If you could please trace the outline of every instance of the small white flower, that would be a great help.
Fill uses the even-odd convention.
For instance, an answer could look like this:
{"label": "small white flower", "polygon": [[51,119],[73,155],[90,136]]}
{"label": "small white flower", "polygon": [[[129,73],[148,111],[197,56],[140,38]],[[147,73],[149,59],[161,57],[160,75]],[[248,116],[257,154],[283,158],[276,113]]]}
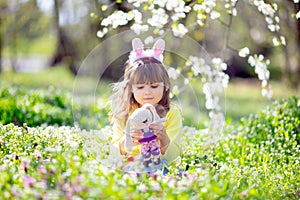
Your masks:
{"label": "small white flower", "polygon": [[269,24],[273,24],[273,19],[272,18],[267,16],[266,18],[265,16],[265,21]]}
{"label": "small white flower", "polygon": [[214,64],[218,64],[222,63],[222,60],[220,58],[214,57],[212,60],[213,65]]}
{"label": "small white flower", "polygon": [[231,11],[231,13],[233,16],[237,16],[237,9],[235,8],[234,7]]}
{"label": "small white flower", "polygon": [[176,8],[177,7],[179,7],[179,3],[181,3],[177,0],[168,0],[166,4],[166,9],[170,11]]}
{"label": "small white flower", "polygon": [[211,19],[216,19],[220,17],[222,15],[220,13],[214,10],[213,10],[210,15]]}
{"label": "small white flower", "polygon": [[263,89],[261,90],[262,96],[267,96],[268,92],[267,89]]}
{"label": "small white flower", "polygon": [[179,24],[176,26],[172,28],[172,29],[174,36],[181,37],[183,37],[188,31],[188,30],[184,25],[180,23],[181,24]]}
{"label": "small white flower", "polygon": [[268,83],[267,80],[263,80],[261,84],[261,85],[263,88],[267,86]]}
{"label": "small white flower", "polygon": [[105,34],[109,31],[108,30],[105,26],[105,29],[104,27],[102,31],[98,31],[97,33],[97,37],[101,38],[105,35],[107,35]]}
{"label": "small white flower", "polygon": [[241,57],[245,57],[249,55],[250,51],[248,47],[246,47],[242,48],[239,52],[239,56]]}
{"label": "small white flower", "polygon": [[190,79],[185,78],[184,80],[184,84],[187,85],[188,85],[190,81],[188,80]]}
{"label": "small white flower", "polygon": [[280,36],[281,43],[285,46],[286,45],[286,41],[284,36]]}
{"label": "small white flower", "polygon": [[147,25],[143,25],[136,23],[135,23],[129,28],[132,30],[137,34],[139,35],[141,32],[145,32],[149,30],[149,26]]}
{"label": "small white flower", "polygon": [[152,15],[153,13],[152,17],[147,20],[147,21],[150,25],[158,28],[162,28],[164,25],[168,23],[168,20],[169,16],[167,15],[165,10],[161,8],[156,9],[152,10]]}
{"label": "small white flower", "polygon": [[135,9],[133,10],[132,11],[128,13],[127,19],[130,21],[133,19],[134,19],[136,23],[142,23],[142,13]]}
{"label": "small white flower", "polygon": [[148,36],[144,41],[144,44],[149,45],[147,44],[152,44],[154,42],[154,38],[152,36]]}
{"label": "small white flower", "polygon": [[178,77],[179,73],[175,68],[171,67],[169,67],[167,71],[169,76],[171,79],[176,80]]}
{"label": "small white flower", "polygon": [[141,183],[137,188],[138,190],[142,192],[146,192],[148,189],[148,188],[145,184]]}
{"label": "small white flower", "polygon": [[274,46],[279,46],[280,44],[279,39],[278,41],[277,37],[273,37],[272,41]]}
{"label": "small white flower", "polygon": [[276,26],[274,24],[270,24],[269,26],[268,24],[268,27],[271,32],[275,32],[276,30]]}
{"label": "small white flower", "polygon": [[296,15],[296,19],[300,19],[300,11],[298,11]]}

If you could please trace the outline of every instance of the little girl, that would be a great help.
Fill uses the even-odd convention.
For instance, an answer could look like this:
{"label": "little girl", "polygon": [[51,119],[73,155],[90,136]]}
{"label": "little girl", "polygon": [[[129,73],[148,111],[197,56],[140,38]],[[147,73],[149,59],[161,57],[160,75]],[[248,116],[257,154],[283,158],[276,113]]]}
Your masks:
{"label": "little girl", "polygon": [[147,103],[154,105],[159,116],[167,119],[167,121],[163,123],[153,123],[149,126],[158,139],[162,161],[169,164],[180,160],[180,140],[182,124],[182,119],[180,110],[175,106],[170,104],[170,80],[166,68],[162,62],[164,46],[164,41],[161,39],[155,43],[153,49],[144,51],[142,41],[136,38],[132,42],[133,48],[126,66],[123,80],[114,84],[113,90],[112,101],[111,122],[113,125],[113,138],[112,143],[120,150],[120,154],[128,158],[136,156],[140,154],[140,150],[141,144],[137,141],[143,137],[141,130],[132,130],[130,133],[134,146],[130,156],[126,151],[125,144],[125,136],[124,131],[126,122],[131,113],[136,109]]}

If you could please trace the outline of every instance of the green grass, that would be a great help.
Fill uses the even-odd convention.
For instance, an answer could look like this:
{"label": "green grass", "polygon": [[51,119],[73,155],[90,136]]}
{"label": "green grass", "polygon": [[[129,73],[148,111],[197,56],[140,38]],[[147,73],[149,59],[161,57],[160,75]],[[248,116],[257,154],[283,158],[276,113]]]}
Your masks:
{"label": "green grass", "polygon": [[[56,40],[54,36],[52,35],[46,35],[42,37],[31,41],[19,39],[16,41],[16,45],[15,49],[17,54],[34,54],[51,55],[54,53],[56,45]],[[13,51],[12,47],[11,45],[5,47],[3,52],[4,56],[5,57]]]}
{"label": "green grass", "polygon": [[112,133],[111,127],[106,127],[100,130],[87,131],[72,127],[60,126],[61,127],[45,126],[41,127],[17,126],[12,124],[4,125],[0,124],[0,181],[0,199],[153,199],[299,199],[300,189],[299,164],[300,160],[299,135],[300,126],[299,111],[300,101],[296,98],[290,98],[283,101],[279,101],[263,111],[245,119],[239,127],[230,127],[221,134],[217,143],[207,143],[212,135],[191,127],[184,127],[181,140],[182,162],[177,164],[171,164],[169,168],[170,172],[166,175],[155,173],[149,176],[139,173],[126,173],[120,168],[126,164],[126,159],[122,159],[110,144]]}
{"label": "green grass", "polygon": [[45,69],[39,72],[35,73],[24,73],[4,72],[0,74],[0,83],[8,85],[21,86],[26,88],[37,89],[45,89],[51,86],[52,87],[58,88],[66,91],[71,92],[75,91],[81,93],[91,94],[91,92],[98,92],[103,93],[103,90],[107,90],[109,87],[106,80],[105,82],[102,78],[99,86],[98,84],[99,80],[95,78],[89,77],[78,77],[74,76],[66,66],[60,65],[62,66],[50,67]]}
{"label": "green grass", "polygon": [[228,87],[225,91],[226,100],[225,107],[227,122],[232,123],[238,122],[240,118],[248,116],[251,113],[255,113],[260,111],[275,100],[281,99],[300,94],[300,91],[295,89],[290,88],[278,81],[274,82],[271,82],[273,92],[273,96],[270,100],[265,97],[261,96],[261,90],[260,81],[254,79],[248,80],[236,79],[231,82]]}
{"label": "green grass", "polygon": [[56,66],[58,67],[48,68],[40,72],[34,73],[21,73],[7,72],[3,72],[0,76],[0,81],[7,84],[26,87],[27,88],[46,88],[50,86],[52,86],[63,89],[70,90],[73,88],[74,77],[73,76],[68,70],[66,67],[62,66]]}

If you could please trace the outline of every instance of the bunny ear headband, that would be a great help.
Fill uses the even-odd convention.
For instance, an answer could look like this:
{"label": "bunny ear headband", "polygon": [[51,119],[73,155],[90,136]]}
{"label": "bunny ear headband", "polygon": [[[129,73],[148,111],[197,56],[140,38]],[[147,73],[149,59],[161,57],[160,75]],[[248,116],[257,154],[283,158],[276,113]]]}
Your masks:
{"label": "bunny ear headband", "polygon": [[129,57],[130,64],[141,58],[148,57],[152,57],[161,62],[162,64],[163,62],[163,52],[165,48],[165,41],[162,39],[158,39],[155,43],[152,49],[150,49],[144,50],[144,46],[142,42],[139,38],[136,38],[132,40],[132,45],[133,49],[130,54]]}

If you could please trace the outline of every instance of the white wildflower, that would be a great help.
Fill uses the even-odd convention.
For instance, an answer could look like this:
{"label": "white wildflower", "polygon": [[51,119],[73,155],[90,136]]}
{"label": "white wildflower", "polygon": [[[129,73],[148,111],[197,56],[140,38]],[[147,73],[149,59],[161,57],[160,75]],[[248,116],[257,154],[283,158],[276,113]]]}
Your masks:
{"label": "white wildflower", "polygon": [[246,47],[242,48],[239,52],[239,56],[241,57],[245,57],[249,55],[250,51],[248,47]]}

